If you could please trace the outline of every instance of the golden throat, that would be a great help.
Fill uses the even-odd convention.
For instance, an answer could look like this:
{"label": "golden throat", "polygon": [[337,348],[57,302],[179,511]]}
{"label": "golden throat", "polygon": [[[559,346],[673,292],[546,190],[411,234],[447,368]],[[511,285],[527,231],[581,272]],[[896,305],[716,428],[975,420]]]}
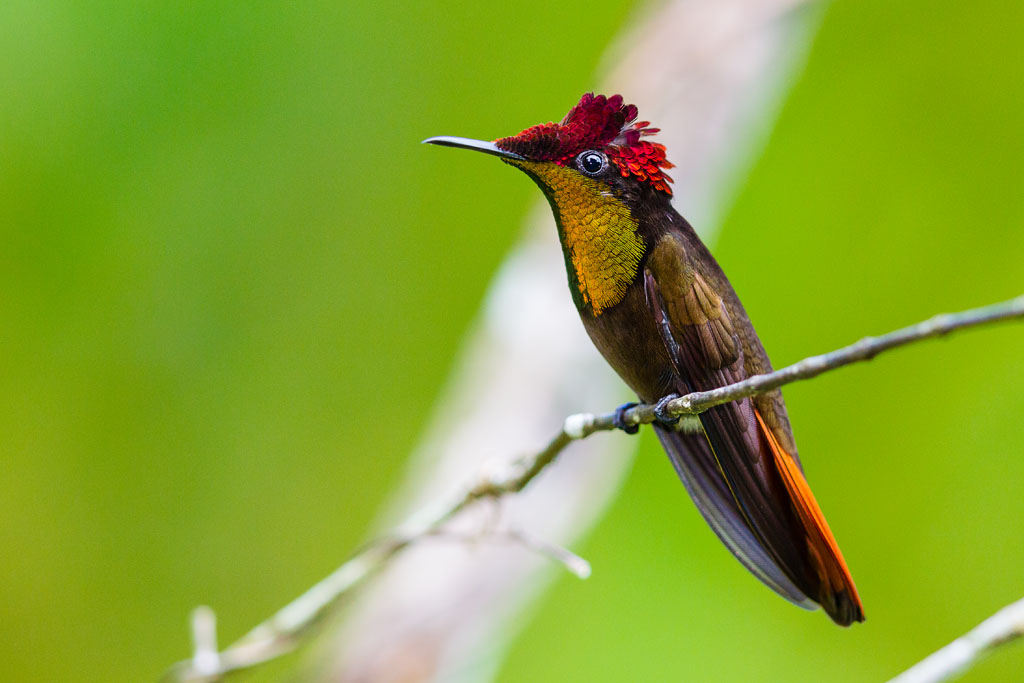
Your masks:
{"label": "golden throat", "polygon": [[556,217],[568,269],[571,264],[570,287],[575,289],[573,297],[579,308],[589,303],[595,316],[621,301],[636,274],[645,251],[645,242],[637,232],[638,223],[629,210],[606,186],[571,169],[548,162],[512,161],[510,163],[522,169],[537,181],[548,198]]}

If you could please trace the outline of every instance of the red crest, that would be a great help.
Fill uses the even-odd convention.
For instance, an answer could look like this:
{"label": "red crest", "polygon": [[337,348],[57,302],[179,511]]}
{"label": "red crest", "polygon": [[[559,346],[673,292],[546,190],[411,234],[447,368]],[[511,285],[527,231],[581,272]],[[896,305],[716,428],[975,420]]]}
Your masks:
{"label": "red crest", "polygon": [[516,135],[494,141],[498,148],[515,152],[533,161],[549,161],[561,165],[569,163],[582,151],[596,149],[604,151],[623,177],[633,177],[671,195],[671,189],[668,184],[672,179],[661,170],[674,166],[667,160],[665,146],[640,139],[655,134],[660,129],[650,127],[647,121],[636,121],[638,113],[636,106],[624,104],[621,94],[608,97],[587,92],[569,112],[560,124],[546,123],[531,127]]}

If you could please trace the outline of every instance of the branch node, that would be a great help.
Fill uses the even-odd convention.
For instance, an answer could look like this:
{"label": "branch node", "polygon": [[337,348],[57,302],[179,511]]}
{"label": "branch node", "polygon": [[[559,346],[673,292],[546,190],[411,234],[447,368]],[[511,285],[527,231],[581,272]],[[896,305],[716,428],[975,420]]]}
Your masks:
{"label": "branch node", "polygon": [[679,417],[691,414],[695,414],[699,411],[694,410],[692,395],[688,394],[670,401],[666,407],[668,413],[674,416]]}
{"label": "branch node", "polygon": [[581,439],[588,435],[593,427],[595,420],[595,415],[591,413],[579,413],[568,416],[565,420],[563,426],[563,430],[567,436],[574,440]]}

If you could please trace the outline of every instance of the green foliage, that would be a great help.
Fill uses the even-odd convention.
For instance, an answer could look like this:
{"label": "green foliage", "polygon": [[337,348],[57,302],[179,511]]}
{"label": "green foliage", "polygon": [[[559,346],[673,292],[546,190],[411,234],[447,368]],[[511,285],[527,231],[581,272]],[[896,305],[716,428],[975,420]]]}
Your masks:
{"label": "green foliage", "polygon": [[[10,680],[149,680],[188,651],[186,614],[200,600],[217,608],[223,641],[234,638],[332,569],[360,541],[426,418],[485,287],[537,191],[516,173],[481,158],[439,163],[440,152],[417,145],[428,134],[497,137],[564,112],[592,82],[593,64],[628,13],[627,2],[611,0],[581,8],[557,3],[431,7],[326,2],[276,5],[7,2],[0,9],[0,382],[0,668]],[[515,648],[504,680],[875,680],[915,660],[1023,592],[1021,543],[1022,333],[1019,324],[920,346],[786,390],[805,466],[862,591],[869,622],[846,632],[788,606],[751,579],[707,531],[651,438],[610,516],[580,550],[595,566],[591,581],[563,580]],[[830,7],[806,71],[727,222],[717,251],[778,365],[948,309],[988,303],[1023,291],[1024,90],[1019,55],[1024,9],[875,1]],[[1022,663],[1020,651],[991,659],[972,680],[1008,680]]]}

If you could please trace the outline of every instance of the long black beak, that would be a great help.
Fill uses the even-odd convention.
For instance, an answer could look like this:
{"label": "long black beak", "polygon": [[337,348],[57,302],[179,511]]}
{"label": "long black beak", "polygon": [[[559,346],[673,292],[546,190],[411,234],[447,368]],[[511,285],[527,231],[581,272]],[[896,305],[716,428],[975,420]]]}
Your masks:
{"label": "long black beak", "polygon": [[449,136],[437,136],[423,140],[423,144],[433,144],[444,146],[474,150],[488,154],[515,160],[525,160],[525,157],[515,153],[500,149],[494,143],[466,138]]}

